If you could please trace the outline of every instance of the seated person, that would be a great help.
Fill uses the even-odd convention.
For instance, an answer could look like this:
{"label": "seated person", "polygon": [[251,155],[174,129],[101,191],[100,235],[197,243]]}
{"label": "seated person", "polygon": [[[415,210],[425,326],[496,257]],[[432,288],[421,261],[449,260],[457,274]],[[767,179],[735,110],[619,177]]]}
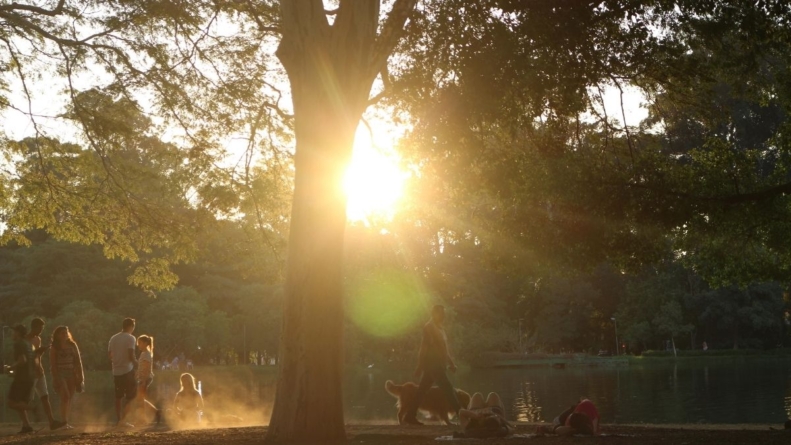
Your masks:
{"label": "seated person", "polygon": [[180,376],[181,389],[176,395],[174,402],[174,409],[178,420],[183,423],[194,424],[199,424],[203,413],[204,403],[202,396],[196,387],[194,375],[185,373]]}
{"label": "seated person", "polygon": [[459,410],[459,418],[464,431],[460,434],[454,434],[454,437],[503,437],[509,434],[511,427],[506,418],[504,406],[498,394],[493,392],[487,396],[485,402],[481,393],[475,393],[471,398],[468,408]]}
{"label": "seated person", "polygon": [[600,419],[598,411],[595,405],[591,401],[582,396],[579,403],[565,411],[553,420],[553,425],[547,426],[538,426],[536,433],[541,434],[575,435],[577,434],[594,435],[599,434],[599,425]]}

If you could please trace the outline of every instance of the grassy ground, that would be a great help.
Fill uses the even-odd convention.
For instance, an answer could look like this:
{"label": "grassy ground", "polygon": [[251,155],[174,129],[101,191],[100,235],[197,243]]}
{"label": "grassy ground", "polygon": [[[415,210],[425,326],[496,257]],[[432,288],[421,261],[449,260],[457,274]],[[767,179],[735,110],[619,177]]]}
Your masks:
{"label": "grassy ground", "polygon": [[[484,443],[498,445],[521,443],[534,443],[543,445],[586,444],[613,444],[665,445],[674,444],[688,445],[697,444],[791,444],[791,431],[771,431],[767,426],[745,425],[687,425],[645,426],[613,425],[604,427],[605,435],[597,437],[517,437],[505,439],[497,439],[453,441],[457,443]],[[109,445],[153,444],[160,445],[195,445],[212,444],[235,445],[257,444],[262,443],[267,427],[254,427],[171,431],[164,427],[132,430],[116,430],[106,426],[89,426],[67,431],[50,432],[45,430],[33,435],[20,436],[12,434],[18,430],[18,426],[5,425],[0,428],[0,444],[23,444],[40,445],[47,444],[70,445],[74,444]],[[414,445],[443,444],[436,438],[452,434],[452,427],[431,426],[417,427],[402,427],[394,425],[355,425],[347,427],[348,440],[344,443],[366,445]],[[522,424],[517,427],[516,435],[528,435],[536,429],[533,425]]]}

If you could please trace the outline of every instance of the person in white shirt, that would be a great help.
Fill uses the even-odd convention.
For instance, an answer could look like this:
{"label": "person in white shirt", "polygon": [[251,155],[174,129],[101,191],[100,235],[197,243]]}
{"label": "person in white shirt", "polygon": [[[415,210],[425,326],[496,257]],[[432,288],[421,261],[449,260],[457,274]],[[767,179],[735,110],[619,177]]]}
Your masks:
{"label": "person in white shirt", "polygon": [[[109,356],[112,363],[112,372],[114,377],[115,397],[115,406],[118,423],[120,426],[129,409],[131,401],[135,398],[137,390],[137,385],[135,373],[135,369],[137,366],[137,360],[135,354],[136,339],[132,334],[135,328],[135,320],[131,318],[127,318],[123,320],[122,331],[116,334],[110,339],[108,349]],[[123,400],[127,402],[123,406]],[[126,426],[134,426],[127,423]]]}
{"label": "person in white shirt", "polygon": [[161,420],[161,416],[160,412],[152,403],[147,400],[147,395],[148,389],[152,382],[154,377],[153,368],[153,353],[154,341],[153,336],[142,335],[137,338],[137,346],[141,353],[138,360],[139,364],[137,374],[138,393],[137,397],[140,402],[140,417],[144,419],[146,410],[151,411],[154,415],[155,422],[159,424]]}

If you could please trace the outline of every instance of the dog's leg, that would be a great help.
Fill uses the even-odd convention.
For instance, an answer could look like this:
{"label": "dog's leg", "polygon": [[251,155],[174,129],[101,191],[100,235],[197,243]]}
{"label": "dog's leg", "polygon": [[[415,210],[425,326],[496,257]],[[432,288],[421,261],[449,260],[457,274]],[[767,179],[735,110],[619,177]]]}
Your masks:
{"label": "dog's leg", "polygon": [[399,425],[403,425],[404,423],[404,417],[406,416],[407,412],[407,411],[404,405],[402,404],[399,408],[397,415]]}
{"label": "dog's leg", "polygon": [[452,424],[449,419],[448,413],[446,412],[441,412],[440,415],[441,420],[447,425],[449,426],[452,425]]}

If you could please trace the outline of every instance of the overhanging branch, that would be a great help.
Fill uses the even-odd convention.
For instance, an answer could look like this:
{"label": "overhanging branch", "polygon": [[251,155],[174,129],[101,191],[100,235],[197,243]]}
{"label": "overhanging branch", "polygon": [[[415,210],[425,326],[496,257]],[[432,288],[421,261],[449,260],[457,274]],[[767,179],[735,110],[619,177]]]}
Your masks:
{"label": "overhanging branch", "polygon": [[405,31],[405,26],[408,19],[411,15],[416,6],[417,0],[396,0],[390,13],[383,24],[381,33],[376,40],[369,69],[372,77],[379,73],[386,64],[389,57],[395,48]]}
{"label": "overhanging branch", "polygon": [[58,15],[62,13],[64,8],[65,0],[59,0],[59,1],[55,8],[51,10],[48,10],[37,6],[15,3],[4,5],[0,5],[0,11],[23,11],[32,12],[36,14],[47,16],[54,16]]}

